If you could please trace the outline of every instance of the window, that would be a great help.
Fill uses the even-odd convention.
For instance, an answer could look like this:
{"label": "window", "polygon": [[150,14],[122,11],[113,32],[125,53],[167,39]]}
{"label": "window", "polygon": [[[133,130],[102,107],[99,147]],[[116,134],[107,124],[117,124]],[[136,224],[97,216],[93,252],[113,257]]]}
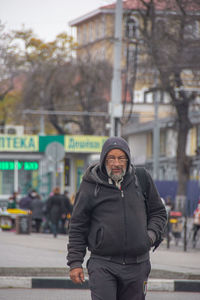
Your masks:
{"label": "window", "polygon": [[[147,151],[146,154],[148,159],[151,159],[153,156],[153,132],[148,132],[147,135],[147,149],[146,147]],[[160,150],[159,156],[165,156],[166,154],[166,131],[164,130],[160,130],[160,147],[159,152]]]}
{"label": "window", "polygon": [[93,37],[93,25],[92,21],[89,25],[89,32],[88,37],[89,35],[89,41],[92,42],[94,38]]}
{"label": "window", "polygon": [[147,103],[152,104],[153,102],[153,93],[144,92],[144,103]]}
{"label": "window", "polygon": [[135,91],[134,94],[134,103],[143,103],[144,99],[143,100],[143,95],[142,91]]}
{"label": "window", "polygon": [[184,32],[184,38],[187,39],[194,40],[198,38],[199,38],[199,25],[197,21],[195,20],[190,20],[186,26],[185,25]]}
{"label": "window", "polygon": [[11,170],[1,170],[0,173],[0,193],[3,194],[11,194],[14,190],[14,172]]}
{"label": "window", "polygon": [[[166,93],[162,91],[159,91],[159,89],[156,93],[157,100],[160,104],[161,103],[167,104],[170,103],[170,96]],[[153,92],[148,92],[148,90],[147,90],[145,91],[144,92],[144,103],[153,104],[154,99],[153,96]]]}
{"label": "window", "polygon": [[165,130],[161,130],[160,133],[160,156],[165,156],[166,154],[166,132]]}
{"label": "window", "polygon": [[[38,170],[35,166],[36,163],[38,167],[38,162],[18,161],[18,188],[20,193],[26,193],[28,189],[32,187],[34,182],[37,186]],[[14,182],[14,173],[15,171],[13,167],[13,161],[7,162],[8,161],[3,161],[1,162],[0,175],[0,193],[4,195],[7,194],[11,194],[14,190],[15,183]]]}
{"label": "window", "polygon": [[148,132],[147,135],[147,145],[146,150],[147,148],[146,156],[147,154],[147,159],[151,159],[153,155],[153,136],[152,132]]}
{"label": "window", "polygon": [[100,34],[100,26],[99,21],[97,18],[95,25],[95,33],[96,39],[98,39]]}
{"label": "window", "polygon": [[82,42],[85,43],[87,42],[87,26],[85,25],[84,24],[83,29]]}
{"label": "window", "polygon": [[26,191],[30,189],[32,186],[33,173],[34,172],[30,171],[19,170],[19,188],[22,193],[26,193]]}
{"label": "window", "polygon": [[126,37],[129,39],[135,39],[139,37],[139,29],[138,20],[134,17],[130,15],[128,17],[127,15],[126,24]]}
{"label": "window", "polygon": [[82,43],[81,34],[80,28],[78,26],[77,31],[77,40],[78,44],[81,44]]}
{"label": "window", "polygon": [[106,28],[105,15],[102,15],[102,17],[100,25],[101,30],[100,31],[100,37],[104,38],[106,33]]}

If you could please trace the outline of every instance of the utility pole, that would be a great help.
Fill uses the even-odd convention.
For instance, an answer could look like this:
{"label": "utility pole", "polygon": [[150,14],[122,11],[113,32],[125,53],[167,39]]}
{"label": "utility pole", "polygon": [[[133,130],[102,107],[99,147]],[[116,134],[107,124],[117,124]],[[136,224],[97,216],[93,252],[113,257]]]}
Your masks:
{"label": "utility pole", "polygon": [[19,180],[18,165],[18,160],[15,160],[14,163],[14,192],[18,192],[19,190],[19,185],[18,180]]}
{"label": "utility pole", "polygon": [[[43,136],[45,135],[45,124],[44,119],[44,115],[43,113],[40,115],[40,135]],[[44,96],[44,91],[43,88],[40,92],[40,100],[42,104],[41,107],[41,112],[43,112],[44,109],[43,110]]]}
{"label": "utility pole", "polygon": [[[44,114],[41,114],[40,117],[40,131],[39,135],[42,136],[46,135],[45,134],[45,127],[44,118]],[[43,111],[42,109],[41,111]]]}
{"label": "utility pole", "polygon": [[159,101],[158,96],[160,92],[159,91],[157,88],[158,84],[158,82],[157,71],[154,76],[155,76],[154,81],[153,101],[154,105],[154,120],[153,139],[153,178],[154,180],[158,180],[159,178],[159,167],[160,149],[160,128],[158,112],[159,108]]}
{"label": "utility pole", "polygon": [[[158,96],[158,92],[155,88],[155,90],[153,93],[154,111],[154,120],[153,139],[153,178],[154,180],[158,180],[159,178],[159,165],[160,147],[160,133],[159,120],[158,113],[159,105]],[[157,84],[157,81],[156,82]],[[155,87],[156,89],[156,86]]]}
{"label": "utility pole", "polygon": [[114,58],[113,75],[111,91],[110,114],[110,136],[120,136],[121,134],[121,128],[119,120],[122,116],[122,110],[121,95],[122,91],[121,76],[121,60],[122,38],[122,21],[123,11],[122,0],[117,0],[116,4],[115,13],[115,32],[114,53]]}

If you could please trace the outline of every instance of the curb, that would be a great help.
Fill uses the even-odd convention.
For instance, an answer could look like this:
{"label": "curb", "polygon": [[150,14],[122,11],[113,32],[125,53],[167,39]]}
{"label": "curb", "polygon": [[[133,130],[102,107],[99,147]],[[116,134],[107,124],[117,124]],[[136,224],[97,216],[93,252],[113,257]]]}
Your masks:
{"label": "curb", "polygon": [[[8,267],[0,267],[0,277],[36,277],[41,278],[45,277],[56,278],[58,277],[67,278],[69,277],[69,268],[63,267]],[[152,268],[150,274],[149,279],[166,279],[187,280],[200,280],[200,271],[196,272],[188,271],[186,272],[174,270],[165,270],[157,268]],[[86,268],[83,268],[86,279],[88,277],[88,273]]]}
{"label": "curb", "polygon": [[[58,288],[65,289],[89,289],[88,279],[87,278],[83,284],[74,284],[69,278],[63,277],[6,277],[0,276],[0,288],[37,288],[54,289],[52,288],[60,289]],[[154,291],[185,292],[200,292],[200,280],[182,280],[160,279],[148,279],[148,291]]]}

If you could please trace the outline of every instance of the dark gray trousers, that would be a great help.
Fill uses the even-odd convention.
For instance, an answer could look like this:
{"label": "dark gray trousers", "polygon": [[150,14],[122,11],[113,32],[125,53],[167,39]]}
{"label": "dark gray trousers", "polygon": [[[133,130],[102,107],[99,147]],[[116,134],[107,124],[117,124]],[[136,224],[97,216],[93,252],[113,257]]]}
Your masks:
{"label": "dark gray trousers", "polygon": [[144,300],[146,295],[147,281],[151,269],[150,260],[140,263],[129,264],[125,265],[102,259],[90,258],[88,262],[89,285],[91,292],[91,296],[92,300]]}

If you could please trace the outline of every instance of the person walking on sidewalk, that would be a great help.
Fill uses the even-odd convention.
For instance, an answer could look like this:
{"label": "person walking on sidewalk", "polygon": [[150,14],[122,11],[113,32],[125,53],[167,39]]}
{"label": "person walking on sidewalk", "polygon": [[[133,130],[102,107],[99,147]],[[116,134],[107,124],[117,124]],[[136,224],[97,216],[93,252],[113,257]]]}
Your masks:
{"label": "person walking on sidewalk", "polygon": [[44,204],[42,200],[41,199],[40,195],[37,192],[37,196],[35,197],[34,198],[30,205],[30,207],[32,214],[32,220],[34,221],[35,225],[35,229],[36,233],[39,233],[40,231],[41,226],[43,218],[43,210]]}
{"label": "person walking on sidewalk", "polygon": [[199,199],[197,207],[194,212],[193,217],[193,248],[195,248],[196,244],[196,238],[197,234],[200,229],[200,201]]}
{"label": "person walking on sidewalk", "polygon": [[20,201],[19,204],[19,208],[22,209],[26,210],[30,210],[32,201],[37,197],[37,193],[35,189],[30,189],[27,196],[23,197]]}
{"label": "person walking on sidewalk", "polygon": [[49,198],[47,201],[46,211],[48,216],[51,223],[52,232],[55,238],[56,237],[57,237],[58,232],[59,222],[61,222],[61,219],[65,217],[65,208],[63,199],[63,195],[61,195],[59,187],[55,187],[53,191],[53,195],[49,197]]}
{"label": "person walking on sidewalk", "polygon": [[136,173],[136,169],[131,163],[130,149],[127,143],[123,138],[117,137],[112,137],[107,139],[103,146],[100,158],[100,162],[89,167],[84,174],[83,179],[76,197],[69,228],[69,238],[67,259],[67,263],[70,268],[70,278],[75,283],[81,283],[85,280],[82,265],[87,246],[91,254],[87,264],[89,279],[89,284],[92,300],[141,300],[145,299],[147,282],[151,267],[150,263],[149,254],[151,247],[156,248],[162,240],[162,236],[166,223],[166,211],[152,179],[149,173],[143,168],[143,178],[147,183],[146,197],[144,193],[139,177]]}
{"label": "person walking on sidewalk", "polygon": [[69,192],[66,190],[63,195],[63,201],[65,209],[65,216],[64,214],[61,220],[61,232],[65,234],[68,233],[68,227],[69,219],[70,219],[73,207],[70,201],[70,199],[68,195],[69,195]]}

